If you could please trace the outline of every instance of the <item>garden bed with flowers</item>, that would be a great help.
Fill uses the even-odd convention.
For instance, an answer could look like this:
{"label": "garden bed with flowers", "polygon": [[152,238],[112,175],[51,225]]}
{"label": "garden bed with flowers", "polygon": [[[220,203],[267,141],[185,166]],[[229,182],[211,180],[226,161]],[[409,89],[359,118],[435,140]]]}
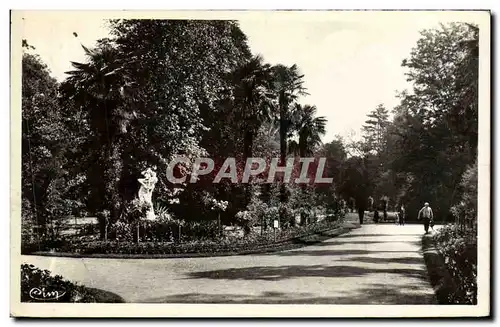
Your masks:
{"label": "garden bed with flowers", "polygon": [[282,251],[316,243],[349,231],[358,226],[351,224],[347,224],[342,221],[332,221],[324,220],[307,226],[291,228],[274,232],[269,231],[261,234],[252,233],[242,238],[232,237],[226,237],[201,239],[184,242],[145,242],[117,241],[61,241],[57,243],[43,244],[44,248],[34,244],[29,247],[23,246],[23,254],[54,256],[84,257],[86,256],[111,258],[115,257],[148,258],[152,257],[159,258],[182,257],[238,255]]}

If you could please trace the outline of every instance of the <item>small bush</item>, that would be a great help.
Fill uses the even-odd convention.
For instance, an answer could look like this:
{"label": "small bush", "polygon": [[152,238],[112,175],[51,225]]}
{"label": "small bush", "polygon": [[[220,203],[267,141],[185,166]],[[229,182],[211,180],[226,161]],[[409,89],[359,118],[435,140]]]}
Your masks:
{"label": "small bush", "polygon": [[133,226],[130,224],[126,222],[122,221],[117,221],[110,226],[109,233],[109,237],[113,239],[116,239],[126,241],[132,241],[133,239]]}
{"label": "small bush", "polygon": [[449,225],[440,229],[435,236],[436,244],[439,251],[443,256],[446,265],[454,282],[457,286],[457,290],[449,296],[448,302],[455,304],[477,304],[477,236],[473,230],[463,230],[457,226],[453,225]]}
{"label": "small bush", "polygon": [[281,219],[280,224],[281,222],[281,227],[285,229],[290,228],[294,228],[296,224],[295,212],[292,208],[286,205],[280,205],[279,210],[279,214]]}

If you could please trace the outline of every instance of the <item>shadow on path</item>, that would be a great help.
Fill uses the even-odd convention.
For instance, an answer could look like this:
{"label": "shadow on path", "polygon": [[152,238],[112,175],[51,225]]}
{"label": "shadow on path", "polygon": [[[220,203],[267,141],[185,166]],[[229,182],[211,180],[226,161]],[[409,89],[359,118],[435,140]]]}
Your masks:
{"label": "shadow on path", "polygon": [[409,244],[420,245],[420,241],[408,241],[407,239],[389,240],[370,241],[372,240],[365,241],[363,240],[364,241],[354,240],[356,241],[348,240],[339,240],[333,239],[331,240],[322,242],[322,243],[315,244],[315,246],[328,246],[337,245],[350,244],[348,245],[357,244],[376,244],[397,243],[402,243]]}
{"label": "shadow on path", "polygon": [[[416,252],[412,251],[389,251],[367,250],[355,249],[349,250],[344,250],[296,250],[284,252],[272,253],[265,255],[284,256],[339,256],[360,255],[364,255],[380,253],[410,253],[412,254]],[[379,262],[383,264],[383,261]]]}
{"label": "shadow on path", "polygon": [[401,234],[365,234],[359,233],[353,234],[355,233],[348,233],[350,234],[341,235],[335,238],[342,239],[350,238],[367,237],[391,237],[410,236],[420,236],[424,233]]}
{"label": "shadow on path", "polygon": [[373,284],[368,287],[362,288],[353,293],[349,293],[345,294],[339,293],[323,297],[308,293],[263,292],[258,295],[224,294],[187,293],[150,298],[139,301],[145,303],[223,303],[268,304],[402,304],[428,304],[434,302],[433,295],[419,292],[422,288],[418,285],[409,285],[399,288],[387,288],[387,285],[381,284]]}
{"label": "shadow on path", "polygon": [[375,273],[403,275],[406,278],[416,278],[424,280],[428,277],[422,269],[401,269],[395,268],[391,269],[371,268],[366,268],[357,266],[339,265],[335,266],[315,265],[293,265],[291,266],[260,266],[240,268],[235,268],[205,271],[195,272],[188,274],[188,279],[197,278],[207,279],[248,280],[259,280],[276,281],[293,278],[310,277],[326,277],[330,278],[347,277],[357,277],[369,274],[377,274]]}
{"label": "shadow on path", "polygon": [[366,263],[372,263],[376,264],[383,263],[388,263],[409,264],[407,265],[416,264],[421,264],[423,260],[419,257],[413,257],[391,258],[383,258],[383,259],[375,257],[349,257],[347,258],[342,258],[339,260],[351,262],[354,261]]}

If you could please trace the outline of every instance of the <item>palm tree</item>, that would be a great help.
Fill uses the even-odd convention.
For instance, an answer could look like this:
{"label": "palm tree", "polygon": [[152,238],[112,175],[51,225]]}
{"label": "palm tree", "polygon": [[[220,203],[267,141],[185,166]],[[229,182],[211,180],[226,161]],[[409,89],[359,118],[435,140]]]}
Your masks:
{"label": "palm tree", "polygon": [[296,64],[289,67],[282,65],[274,66],[275,91],[278,96],[278,103],[280,127],[280,159],[283,164],[285,162],[287,153],[287,140],[289,137],[290,128],[292,127],[292,117],[291,113],[294,105],[300,95],[307,95],[306,90],[303,84],[303,79],[304,75],[301,75]]}
{"label": "palm tree", "polygon": [[262,56],[255,56],[249,61],[235,69],[231,74],[233,86],[234,105],[238,112],[238,117],[241,121],[244,135],[244,147],[243,152],[245,160],[252,156],[252,148],[255,136],[264,121],[269,121],[272,116],[272,110],[274,103],[274,95],[271,90],[272,83],[271,70],[271,66],[264,63]]}
{"label": "palm tree", "polygon": [[83,46],[87,59],[87,63],[72,62],[72,66],[76,69],[65,73],[70,75],[63,84],[63,89],[71,100],[88,112],[94,132],[104,137],[109,141],[113,137],[127,132],[128,121],[132,119],[136,114],[132,109],[131,101],[135,98],[131,96],[134,84],[130,78],[133,74],[126,71],[127,63],[121,59],[116,49],[108,43],[102,42],[94,49],[89,49]]}
{"label": "palm tree", "polygon": [[[326,132],[325,128],[326,122],[326,118],[322,116],[316,117],[317,110],[316,106],[296,104],[293,113],[294,118],[293,120],[294,124],[293,127],[298,135],[298,142],[294,140],[290,141],[289,146],[289,152],[301,157],[305,157],[313,154],[315,149],[322,144],[321,138]],[[305,197],[307,193],[307,184],[301,184],[302,193]],[[303,212],[301,215],[301,223],[303,226],[306,222]]]}
{"label": "palm tree", "polygon": [[294,111],[294,123],[293,127],[298,135],[298,142],[294,140],[290,141],[288,146],[289,150],[289,153],[293,153],[302,157],[313,154],[315,148],[322,144],[321,137],[325,135],[326,131],[326,119],[324,116],[316,117],[317,110],[316,106],[296,104]]}
{"label": "palm tree", "polygon": [[[278,102],[280,129],[280,162],[285,165],[287,153],[287,141],[289,137],[290,128],[292,124],[291,110],[294,104],[300,95],[307,95],[306,90],[303,84],[303,79],[304,75],[301,75],[298,68],[295,64],[289,67],[280,64],[273,67],[274,77],[274,89],[278,97]],[[287,197],[285,185],[282,182],[280,190],[280,201],[283,205],[287,201]],[[280,209],[280,220],[284,219],[284,212]]]}
{"label": "palm tree", "polygon": [[[271,66],[264,63],[262,56],[255,56],[249,61],[235,69],[230,75],[233,87],[234,105],[236,109],[237,120],[242,124],[243,136],[243,157],[244,163],[248,158],[252,157],[254,140],[263,122],[270,121],[272,117],[275,97],[271,90],[272,84]],[[246,188],[246,203],[250,203],[251,193],[250,183]]]}
{"label": "palm tree", "polygon": [[[62,85],[62,89],[67,99],[71,101],[77,109],[83,111],[89,124],[91,134],[87,145],[88,151],[87,156],[89,167],[87,174],[89,180],[90,194],[89,204],[92,212],[99,216],[101,238],[105,238],[107,222],[118,219],[122,205],[119,189],[122,174],[123,162],[121,152],[121,138],[126,133],[130,122],[136,114],[133,110],[133,99],[130,95],[132,84],[125,69],[126,65],[120,58],[116,49],[106,42],[102,42],[94,49],[84,48],[87,59],[86,63],[71,62],[75,70],[66,73],[70,75]],[[110,220],[102,213],[108,211]]]}

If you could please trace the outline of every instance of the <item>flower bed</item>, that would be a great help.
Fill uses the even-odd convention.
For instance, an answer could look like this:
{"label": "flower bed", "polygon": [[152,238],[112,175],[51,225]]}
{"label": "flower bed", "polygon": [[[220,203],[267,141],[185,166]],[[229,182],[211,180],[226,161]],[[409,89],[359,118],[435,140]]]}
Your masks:
{"label": "flower bed", "polygon": [[131,255],[175,255],[204,253],[208,254],[253,252],[270,248],[282,247],[286,245],[302,243],[301,244],[314,242],[306,238],[317,233],[321,233],[341,226],[341,222],[321,221],[321,222],[302,227],[299,227],[276,232],[275,236],[273,232],[268,232],[264,234],[251,234],[243,238],[229,237],[217,239],[202,239],[183,243],[161,242],[145,242],[137,243],[131,242],[107,241],[99,241],[85,242],[79,241],[56,243],[51,242],[51,246],[58,245],[52,248],[36,246],[23,246],[23,254],[27,254],[39,251],[48,251],[64,253],[72,253],[82,255],[104,254]]}
{"label": "flower bed", "polygon": [[454,304],[477,304],[477,237],[475,232],[471,230],[462,231],[456,226],[450,225],[439,229],[439,232],[434,236],[436,244],[438,250],[444,258],[444,262],[457,289],[448,295],[447,303]]}
{"label": "flower bed", "polygon": [[69,303],[124,303],[125,301],[116,294],[92,288],[88,288],[63,279],[61,275],[52,276],[49,270],[42,270],[30,264],[21,264],[21,302],[46,302]]}

